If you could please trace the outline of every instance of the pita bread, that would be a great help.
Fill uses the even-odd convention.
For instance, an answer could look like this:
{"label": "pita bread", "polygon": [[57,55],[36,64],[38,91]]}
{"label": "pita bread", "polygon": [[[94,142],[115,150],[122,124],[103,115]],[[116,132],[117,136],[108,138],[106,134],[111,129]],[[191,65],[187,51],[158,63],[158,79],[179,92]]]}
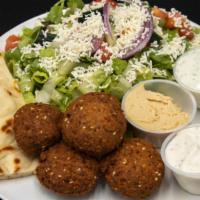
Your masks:
{"label": "pita bread", "polygon": [[22,96],[18,88],[16,81],[12,77],[10,73],[2,56],[0,56],[0,179],[4,179],[13,178],[30,175],[34,173],[36,168],[38,164],[38,160],[34,158],[27,157],[19,148],[16,143],[14,135],[12,128],[13,121],[13,117],[15,113],[21,106],[25,104]]}

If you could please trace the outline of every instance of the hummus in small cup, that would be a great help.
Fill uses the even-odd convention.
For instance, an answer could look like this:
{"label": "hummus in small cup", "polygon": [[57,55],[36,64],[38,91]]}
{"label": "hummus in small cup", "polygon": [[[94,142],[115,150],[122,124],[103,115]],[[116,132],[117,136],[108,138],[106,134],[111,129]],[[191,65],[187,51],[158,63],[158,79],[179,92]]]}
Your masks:
{"label": "hummus in small cup", "polygon": [[147,139],[159,148],[164,140],[169,134],[173,132],[181,129],[191,123],[194,118],[196,114],[197,108],[196,102],[192,94],[179,86],[179,85],[171,81],[161,80],[151,80],[147,81],[141,82],[128,91],[123,98],[122,103],[122,108],[129,123],[133,125],[135,136],[145,138]]}

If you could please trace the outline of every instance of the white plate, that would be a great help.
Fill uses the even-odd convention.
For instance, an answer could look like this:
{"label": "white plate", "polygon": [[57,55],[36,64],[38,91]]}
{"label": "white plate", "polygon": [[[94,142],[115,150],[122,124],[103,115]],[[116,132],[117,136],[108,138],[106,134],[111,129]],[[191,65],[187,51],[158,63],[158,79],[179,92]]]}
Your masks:
{"label": "white plate", "polygon": [[[88,196],[81,198],[70,198],[59,196],[50,191],[49,191],[40,185],[37,180],[33,175],[29,177],[21,178],[10,180],[0,181],[0,197],[6,200],[70,200],[74,199],[79,200],[121,200],[125,198],[117,194],[112,192],[108,186],[104,183],[99,183],[95,191]],[[183,190],[179,186],[173,177],[170,171],[166,169],[165,178],[160,188],[149,200],[199,200],[200,196],[191,195]],[[5,41],[8,36],[12,34],[17,34],[24,27],[33,27],[35,23],[36,19],[40,18],[45,15],[40,15],[25,22],[17,26],[6,33],[0,37],[0,51],[4,49]],[[200,122],[200,111],[198,111],[196,118],[193,122]]]}

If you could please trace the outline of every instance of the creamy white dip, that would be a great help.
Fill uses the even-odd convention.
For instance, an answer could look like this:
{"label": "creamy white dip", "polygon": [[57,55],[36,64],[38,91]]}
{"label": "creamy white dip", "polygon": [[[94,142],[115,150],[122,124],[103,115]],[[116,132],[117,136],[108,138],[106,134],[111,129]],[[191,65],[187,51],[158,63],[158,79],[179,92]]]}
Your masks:
{"label": "creamy white dip", "polygon": [[196,49],[191,50],[181,56],[178,60],[175,67],[174,73],[177,80],[180,83],[191,89],[200,91],[200,48],[196,48]]}
{"label": "creamy white dip", "polygon": [[166,159],[169,164],[174,167],[182,171],[192,173],[200,173],[200,125],[198,126],[189,127],[180,131],[172,140],[168,145],[165,151]]}

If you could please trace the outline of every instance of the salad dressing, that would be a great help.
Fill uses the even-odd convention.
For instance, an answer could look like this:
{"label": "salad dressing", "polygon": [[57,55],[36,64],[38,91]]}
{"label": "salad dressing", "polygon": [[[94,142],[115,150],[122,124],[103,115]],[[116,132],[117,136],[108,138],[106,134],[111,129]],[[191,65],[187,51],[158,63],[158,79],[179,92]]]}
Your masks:
{"label": "salad dressing", "polygon": [[199,90],[200,92],[200,48],[198,48],[192,50],[180,57],[178,61],[177,62],[175,70],[175,75],[177,78],[179,82],[193,90]]}
{"label": "salad dressing", "polygon": [[190,172],[199,173],[200,171],[200,126],[196,126],[194,127],[190,127],[179,132],[168,145],[165,151],[167,162],[172,166],[182,171],[192,173]]}

